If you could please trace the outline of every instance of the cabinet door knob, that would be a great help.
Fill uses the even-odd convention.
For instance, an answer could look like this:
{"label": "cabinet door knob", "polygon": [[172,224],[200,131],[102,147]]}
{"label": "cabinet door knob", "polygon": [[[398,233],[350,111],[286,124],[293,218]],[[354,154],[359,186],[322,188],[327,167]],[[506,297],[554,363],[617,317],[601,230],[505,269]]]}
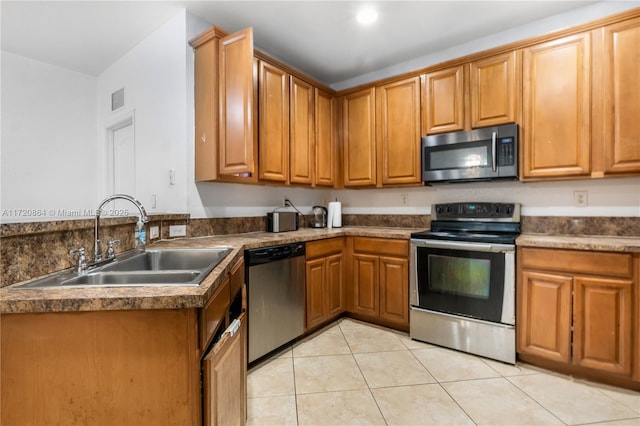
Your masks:
{"label": "cabinet door knob", "polygon": [[202,143],[206,143],[206,134],[202,134],[200,138],[202,142]]}

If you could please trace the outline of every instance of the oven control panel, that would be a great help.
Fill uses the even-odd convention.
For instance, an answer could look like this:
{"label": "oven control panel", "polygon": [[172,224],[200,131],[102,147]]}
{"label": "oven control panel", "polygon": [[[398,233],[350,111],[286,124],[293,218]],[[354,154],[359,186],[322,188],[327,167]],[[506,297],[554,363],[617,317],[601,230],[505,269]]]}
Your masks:
{"label": "oven control panel", "polygon": [[456,203],[436,204],[432,205],[431,212],[432,220],[474,220],[520,222],[520,203],[502,203],[480,202],[477,203]]}

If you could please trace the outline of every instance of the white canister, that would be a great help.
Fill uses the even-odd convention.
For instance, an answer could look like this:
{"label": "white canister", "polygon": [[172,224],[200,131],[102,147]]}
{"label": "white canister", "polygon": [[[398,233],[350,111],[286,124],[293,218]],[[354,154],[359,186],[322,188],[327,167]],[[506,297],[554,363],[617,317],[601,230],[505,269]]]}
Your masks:
{"label": "white canister", "polygon": [[335,202],[331,202],[328,204],[327,227],[330,228],[341,228],[341,203],[337,201]]}

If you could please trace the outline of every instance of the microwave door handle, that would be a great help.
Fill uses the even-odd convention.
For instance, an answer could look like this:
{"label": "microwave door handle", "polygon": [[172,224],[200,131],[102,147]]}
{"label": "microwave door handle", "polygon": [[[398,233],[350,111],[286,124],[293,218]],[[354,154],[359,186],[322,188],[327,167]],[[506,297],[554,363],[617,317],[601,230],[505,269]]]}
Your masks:
{"label": "microwave door handle", "polygon": [[497,171],[497,132],[492,132],[492,169],[494,173]]}

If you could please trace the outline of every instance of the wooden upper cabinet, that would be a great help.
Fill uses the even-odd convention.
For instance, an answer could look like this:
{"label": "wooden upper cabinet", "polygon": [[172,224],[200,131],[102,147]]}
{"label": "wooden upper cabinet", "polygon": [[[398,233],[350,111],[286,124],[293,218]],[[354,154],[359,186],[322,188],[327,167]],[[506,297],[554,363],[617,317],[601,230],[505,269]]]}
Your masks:
{"label": "wooden upper cabinet", "polygon": [[422,88],[423,92],[422,128],[423,134],[431,134],[463,130],[465,126],[464,119],[464,65],[454,67],[425,74],[422,76],[423,82]]}
{"label": "wooden upper cabinet", "polygon": [[640,59],[640,18],[630,20],[603,28],[603,51],[601,55],[603,71],[603,80],[602,97],[604,101],[603,120],[604,162],[604,174],[640,173],[640,126],[638,122],[640,115],[640,73],[639,69]]}
{"label": "wooden upper cabinet", "polygon": [[375,133],[375,92],[373,87],[346,95],[342,98],[343,116],[344,182],[344,187],[372,186],[376,184],[376,156]]}
{"label": "wooden upper cabinet", "polygon": [[315,151],[314,147],[315,131],[314,126],[315,122],[314,105],[314,87],[310,84],[291,75],[290,80],[290,156],[289,160],[290,168],[290,183],[313,184],[313,175]]}
{"label": "wooden upper cabinet", "polygon": [[259,97],[259,179],[279,182],[288,182],[289,173],[289,75],[281,69],[263,61],[258,61],[259,75],[258,79]]}
{"label": "wooden upper cabinet", "polygon": [[194,70],[194,79],[195,89],[194,93],[195,113],[195,141],[194,145],[195,155],[195,181],[209,181],[217,179],[218,159],[218,50],[219,38],[214,37],[195,47]]}
{"label": "wooden upper cabinet", "polygon": [[411,184],[421,184],[421,178],[420,167],[421,163],[420,150],[420,77],[414,77],[375,88],[376,110],[377,181],[378,185]]}
{"label": "wooden upper cabinet", "polygon": [[330,94],[317,88],[315,90],[315,163],[314,184],[320,186],[333,186],[336,182],[336,149],[337,149],[335,132],[336,122],[336,111],[335,98]]}
{"label": "wooden upper cabinet", "polygon": [[518,87],[518,50],[478,60],[469,64],[471,127],[475,128],[517,122],[518,103],[520,99]]}
{"label": "wooden upper cabinet", "polygon": [[219,59],[219,102],[220,122],[219,131],[219,167],[218,174],[223,175],[243,175],[247,176],[255,174],[255,151],[254,118],[253,35],[252,29],[248,28],[237,33],[224,37],[220,40]]}
{"label": "wooden upper cabinet", "polygon": [[591,101],[591,86],[590,33],[582,33],[547,42],[524,49],[523,54],[523,144],[523,163],[522,172],[523,178],[574,177],[589,175],[590,167],[591,127],[590,123]]}

